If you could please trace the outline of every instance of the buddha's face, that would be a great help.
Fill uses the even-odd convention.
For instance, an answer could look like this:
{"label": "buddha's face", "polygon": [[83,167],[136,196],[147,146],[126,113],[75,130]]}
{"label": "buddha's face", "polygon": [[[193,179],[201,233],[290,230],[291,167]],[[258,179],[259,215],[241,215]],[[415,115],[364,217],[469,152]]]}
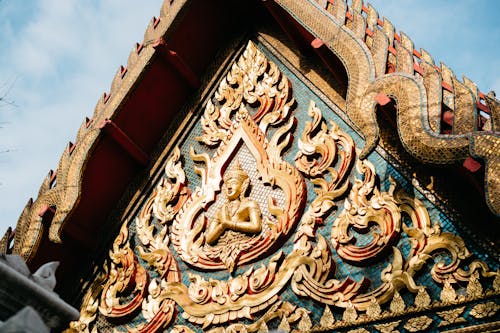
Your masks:
{"label": "buddha's face", "polygon": [[224,190],[227,197],[231,201],[236,199],[240,196],[242,189],[242,181],[241,181],[237,178],[230,178],[225,181],[224,186]]}

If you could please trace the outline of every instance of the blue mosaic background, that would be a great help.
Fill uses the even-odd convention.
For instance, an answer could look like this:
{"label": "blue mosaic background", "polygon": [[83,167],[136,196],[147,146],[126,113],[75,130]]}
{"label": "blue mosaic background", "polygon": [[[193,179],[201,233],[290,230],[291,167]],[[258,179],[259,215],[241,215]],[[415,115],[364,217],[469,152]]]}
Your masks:
{"label": "blue mosaic background", "polygon": [[[274,62],[291,82],[296,103],[294,114],[298,121],[294,133],[294,142],[283,158],[293,166],[297,149],[297,143],[303,131],[306,122],[311,120],[307,113],[310,101],[314,101],[328,123],[333,121],[352,137],[358,149],[364,147],[364,141],[339,115],[342,111],[332,105],[328,106],[319,96],[269,51],[262,46],[256,43],[269,59]],[[389,177],[394,178],[399,185],[408,193],[413,195],[424,203],[428,210],[432,223],[438,223],[444,231],[462,236],[456,227],[454,222],[422,195],[401,172],[394,167],[377,152],[372,152],[368,158],[375,167],[380,185],[380,190],[384,192],[389,189]],[[361,267],[342,262],[331,245],[333,260],[336,264],[335,279],[342,280],[347,277],[357,281],[366,276],[371,282],[370,290],[374,289],[380,285],[380,273],[392,260],[392,253],[370,266]],[[189,156],[190,145],[194,147],[196,152],[205,152],[212,153],[216,151],[198,143],[194,138],[202,134],[200,123],[198,119],[183,141],[179,144],[183,158],[182,161],[190,189],[198,187],[200,178],[194,171],[194,165]],[[313,323],[318,325],[325,306],[310,299],[297,296],[288,286],[279,295],[281,300],[290,302],[311,311],[310,316]],[[427,265],[414,277],[417,283],[428,287],[428,292],[433,300],[439,299],[440,287],[432,279],[429,273],[431,265]],[[181,260],[177,260],[182,272],[192,271],[207,279],[214,279],[227,280],[231,275],[228,271],[208,272],[198,271],[194,268],[188,266]],[[343,209],[344,199],[337,202],[338,209],[333,211],[323,225],[316,231],[329,241],[333,222]],[[466,245],[475,257],[486,262],[492,270],[496,270],[498,266],[498,261],[481,252],[476,244],[465,238]],[[267,265],[269,258],[265,258],[252,264],[239,267],[233,275],[239,275],[248,270],[251,265],[258,267],[262,264]],[[403,235],[398,242],[397,247],[402,250],[403,255],[407,254],[410,247],[409,240]],[[200,326],[193,326],[181,317],[182,309],[179,309],[175,325],[186,325],[196,331],[200,330]],[[291,235],[281,248],[285,255],[290,253],[293,247],[293,235]],[[307,204],[306,208],[315,196],[312,184],[307,181],[308,193]],[[402,294],[406,304],[412,304],[415,295],[403,290]],[[338,321],[342,317],[343,309],[331,308]],[[359,240],[365,242],[370,242],[370,235],[356,235]],[[268,328],[276,328],[280,321],[276,319],[268,323]],[[434,258],[447,260],[447,253],[437,253]],[[187,274],[183,274],[182,279],[183,284],[189,285]],[[130,227],[130,235],[135,235],[135,222]],[[351,183],[354,176],[359,177],[353,166],[351,174]],[[158,274],[153,270],[149,270],[150,275],[153,279]],[[466,288],[462,288],[456,292],[463,295]],[[134,321],[138,322],[142,319],[140,314]],[[197,112],[201,115],[203,111],[203,107]],[[140,244],[136,238],[132,243]],[[171,246],[172,253],[176,254],[175,249]],[[251,323],[244,320],[241,322]],[[489,286],[482,284],[485,288]],[[138,255],[139,260],[144,264]]]}

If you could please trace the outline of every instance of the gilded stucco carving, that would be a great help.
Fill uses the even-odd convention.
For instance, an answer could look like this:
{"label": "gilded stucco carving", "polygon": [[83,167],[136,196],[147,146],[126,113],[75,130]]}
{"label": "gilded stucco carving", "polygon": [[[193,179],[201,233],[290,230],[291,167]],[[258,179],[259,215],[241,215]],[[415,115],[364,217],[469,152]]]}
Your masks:
{"label": "gilded stucco carving", "polygon": [[[414,332],[423,331],[434,325],[458,323],[464,310],[439,310],[440,322],[436,322],[421,312],[496,295],[500,279],[497,272],[491,272],[483,262],[473,258],[460,237],[441,230],[439,224],[432,220],[423,202],[405,192],[393,178],[387,191],[381,189],[374,164],[360,157],[353,139],[334,122],[327,123],[322,111],[312,100],[308,108],[309,117],[298,140],[292,138],[295,106],[291,84],[251,41],[219,86],[212,100],[206,104],[201,124],[202,132],[196,139],[211,149],[203,153],[175,148],[166,164],[165,174],[143,205],[134,222],[134,234],[129,233],[130,222],[125,222],[114,243],[102,275],[104,282],[97,280],[89,290],[83,304],[80,321],[71,324],[71,330],[85,332],[98,331],[97,317],[124,325],[118,328],[141,332],[168,330],[172,332],[193,332],[191,327],[175,324],[181,318],[200,328],[214,332],[266,332],[271,321],[278,320],[280,329],[306,331],[321,329],[348,328],[352,331],[366,330],[359,326],[412,313],[416,316],[403,322],[399,320],[373,326],[382,333],[403,329]],[[361,267],[369,266],[386,258],[390,259],[379,267],[380,281],[371,286],[368,277],[338,279],[337,268],[342,262]],[[313,322],[310,311],[279,297],[286,288],[297,295],[325,306],[319,323]],[[432,300],[426,286],[418,284],[414,278],[418,274],[427,274],[441,290],[441,300]],[[475,306],[469,313],[481,319],[497,312],[496,303],[490,301]],[[196,188],[191,187],[186,176],[185,159],[192,159],[200,181]],[[297,149],[292,163],[286,162],[281,156],[293,144]],[[328,218],[335,216],[327,237],[318,232]],[[371,235],[371,241],[360,243],[353,231]],[[397,241],[404,236],[408,241],[409,247],[403,252]],[[410,305],[401,297],[402,292],[415,295]],[[483,289],[483,281],[491,281],[496,291]],[[464,284],[466,296],[457,296],[456,288]],[[227,278],[215,278],[206,272],[223,272]],[[141,323],[126,323],[138,314],[143,319]],[[342,316],[336,319],[330,307],[341,310]],[[446,253],[446,259],[433,257],[435,252]],[[291,240],[291,247],[285,250],[281,245]],[[189,270],[180,272],[181,261]],[[315,189],[306,193],[306,183]],[[342,212],[335,214],[341,205],[344,198]],[[333,259],[334,252],[340,261]]]}

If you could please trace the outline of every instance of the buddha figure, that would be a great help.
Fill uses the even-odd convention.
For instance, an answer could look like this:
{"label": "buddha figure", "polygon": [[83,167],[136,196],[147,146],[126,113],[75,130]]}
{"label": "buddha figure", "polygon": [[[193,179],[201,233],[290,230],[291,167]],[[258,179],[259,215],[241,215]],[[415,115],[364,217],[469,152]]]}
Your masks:
{"label": "buddha figure", "polygon": [[261,232],[262,228],[262,223],[261,212],[258,203],[250,198],[246,197],[246,192],[250,184],[250,180],[247,174],[237,162],[234,167],[224,173],[222,189],[228,200],[216,213],[215,219],[210,222],[206,232],[206,242],[211,245],[215,244],[223,233],[228,230],[249,234],[257,234]]}

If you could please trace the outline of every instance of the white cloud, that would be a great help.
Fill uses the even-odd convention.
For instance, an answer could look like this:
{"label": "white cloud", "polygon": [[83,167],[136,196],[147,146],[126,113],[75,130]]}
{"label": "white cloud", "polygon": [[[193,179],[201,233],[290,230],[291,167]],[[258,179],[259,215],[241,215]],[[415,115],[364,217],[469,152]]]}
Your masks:
{"label": "white cloud", "polygon": [[18,78],[8,96],[19,106],[0,109],[0,122],[9,122],[0,132],[0,150],[9,149],[13,152],[0,155],[0,236],[9,226],[15,226],[17,219],[29,197],[35,197],[39,187],[49,169],[56,169],[61,153],[69,140],[73,141],[79,126],[86,116],[91,116],[97,101],[103,92],[108,91],[112,78],[120,65],[125,64],[130,51],[135,43],[142,40],[144,32],[152,16],[158,16],[162,1],[158,0],[139,3],[133,0],[117,1],[40,0],[31,2],[29,8],[23,1],[8,2],[5,7],[0,6],[0,38],[4,43],[0,57],[0,80]]}

